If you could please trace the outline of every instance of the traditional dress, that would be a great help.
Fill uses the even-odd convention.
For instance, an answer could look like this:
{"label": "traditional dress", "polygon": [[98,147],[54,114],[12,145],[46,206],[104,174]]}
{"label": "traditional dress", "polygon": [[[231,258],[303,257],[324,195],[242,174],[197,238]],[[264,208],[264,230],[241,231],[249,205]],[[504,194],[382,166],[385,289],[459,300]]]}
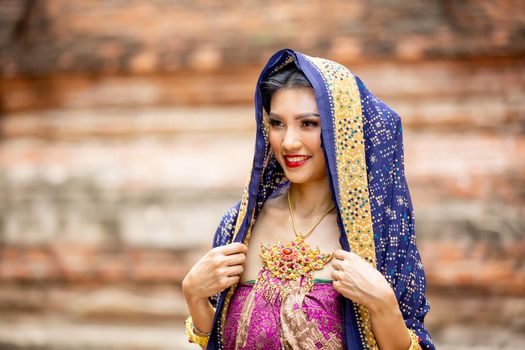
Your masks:
{"label": "traditional dress", "polygon": [[[369,92],[361,80],[340,64],[324,59],[310,56],[288,49],[283,49],[274,54],[263,69],[258,81],[255,96],[255,112],[257,128],[253,165],[241,200],[223,216],[214,238],[213,247],[235,242],[249,244],[251,231],[266,200],[289,185],[282,169],[272,153],[268,139],[267,115],[263,107],[260,85],[270,75],[288,64],[296,64],[313,86],[321,121],[321,144],[325,157],[330,190],[336,211],[342,249],[354,252],[380,271],[394,290],[406,325],[418,335],[423,349],[436,349],[423,323],[430,306],[425,296],[425,275],[415,240],[414,214],[404,171],[401,118],[383,102]],[[252,285],[239,283],[209,299],[217,309],[207,349],[347,349],[351,350],[378,349],[372,330],[369,313],[365,307],[339,295],[328,281],[316,281],[306,295],[298,289],[292,289],[285,299],[271,303],[259,293],[250,293]]]}
{"label": "traditional dress", "polygon": [[[332,281],[317,280],[312,290],[306,295],[300,293],[292,294],[281,303],[278,298],[274,303],[269,303],[261,293],[253,293],[253,283],[243,283],[238,286],[230,302],[224,325],[224,348],[229,349],[298,349],[328,349],[339,350],[344,348],[342,315],[341,304],[342,296],[332,287]],[[250,302],[250,295],[254,295],[254,300]],[[247,308],[251,308],[250,312],[246,312]]]}

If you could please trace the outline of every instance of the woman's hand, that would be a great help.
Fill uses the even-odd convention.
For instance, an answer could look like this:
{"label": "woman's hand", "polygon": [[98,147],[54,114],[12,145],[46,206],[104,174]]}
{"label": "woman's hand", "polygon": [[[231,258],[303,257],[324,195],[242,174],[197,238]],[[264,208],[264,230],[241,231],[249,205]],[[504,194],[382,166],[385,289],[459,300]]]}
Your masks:
{"label": "woman's hand", "polygon": [[373,332],[380,349],[388,350],[405,349],[409,348],[411,341],[401,312],[394,292],[387,280],[382,274],[365,260],[354,253],[338,249],[334,253],[334,259],[332,263],[334,270],[331,275],[334,281],[332,286],[345,297],[351,300],[367,307],[370,312]]}
{"label": "woman's hand", "polygon": [[182,283],[183,292],[193,321],[194,327],[203,333],[207,333],[211,332],[215,310],[209,301],[208,298],[238,282],[243,271],[243,266],[247,249],[246,245],[239,243],[233,243],[227,245],[214,248],[207,253],[193,266],[184,279]]}
{"label": "woman's hand", "polygon": [[386,306],[392,306],[392,302],[396,300],[395,305],[397,308],[397,302],[393,290],[388,282],[382,274],[365,260],[353,252],[349,252],[339,249],[334,252],[334,258],[332,262],[333,270],[331,274],[333,281],[333,287],[345,297],[353,301],[366,306],[372,310]]}
{"label": "woman's hand", "polygon": [[217,247],[212,249],[201,258],[191,269],[182,282],[183,291],[187,299],[204,299],[212,296],[238,282],[244,269],[243,266],[246,256],[247,246],[241,243],[233,243],[226,245]]}

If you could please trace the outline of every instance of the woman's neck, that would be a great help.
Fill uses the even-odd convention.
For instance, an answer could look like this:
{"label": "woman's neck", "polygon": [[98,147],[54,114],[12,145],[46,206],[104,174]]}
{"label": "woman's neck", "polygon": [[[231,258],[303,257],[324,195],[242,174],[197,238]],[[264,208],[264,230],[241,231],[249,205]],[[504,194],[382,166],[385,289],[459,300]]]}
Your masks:
{"label": "woman's neck", "polygon": [[292,204],[295,216],[305,218],[321,216],[325,211],[329,209],[333,204],[329,188],[328,178],[326,175],[322,180],[306,183],[290,183],[290,189],[293,199]]}

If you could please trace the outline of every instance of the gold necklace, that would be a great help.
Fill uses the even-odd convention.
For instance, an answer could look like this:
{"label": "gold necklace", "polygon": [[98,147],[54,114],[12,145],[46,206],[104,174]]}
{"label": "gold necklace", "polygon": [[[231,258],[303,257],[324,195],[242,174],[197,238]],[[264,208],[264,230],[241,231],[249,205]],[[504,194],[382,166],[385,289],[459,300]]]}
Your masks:
{"label": "gold necklace", "polygon": [[288,199],[288,205],[291,218],[294,231],[294,232],[296,236],[301,236],[305,238],[310,235],[313,231],[318,225],[328,214],[334,207],[334,205],[331,206],[319,219],[310,229],[306,234],[301,234],[297,232],[293,209],[292,204],[292,197],[291,190],[289,190],[287,195]]}
{"label": "gold necklace", "polygon": [[260,256],[263,262],[263,267],[259,273],[256,283],[254,287],[256,292],[260,290],[269,302],[274,303],[278,297],[282,301],[292,290],[294,287],[299,286],[306,294],[313,288],[314,282],[313,274],[314,270],[320,270],[332,259],[332,254],[327,254],[321,253],[319,248],[312,249],[304,240],[318,225],[328,214],[334,207],[333,205],[326,211],[304,235],[297,232],[293,209],[291,203],[291,192],[289,189],[288,194],[288,204],[294,231],[296,237],[293,241],[286,243],[279,241],[271,245],[262,243]]}

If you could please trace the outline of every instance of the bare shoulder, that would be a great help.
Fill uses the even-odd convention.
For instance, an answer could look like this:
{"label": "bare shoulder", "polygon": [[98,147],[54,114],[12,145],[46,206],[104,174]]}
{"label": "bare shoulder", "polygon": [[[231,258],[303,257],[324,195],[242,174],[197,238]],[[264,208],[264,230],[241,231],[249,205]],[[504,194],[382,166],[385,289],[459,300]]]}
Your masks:
{"label": "bare shoulder", "polygon": [[287,216],[288,215],[288,211],[287,198],[285,194],[281,194],[274,197],[269,198],[263,205],[260,215],[260,220],[278,221]]}
{"label": "bare shoulder", "polygon": [[282,228],[283,222],[286,222],[288,216],[287,195],[278,195],[270,198],[265,202],[254,224],[253,231],[254,234],[262,239],[271,239],[272,234],[277,234]]}

